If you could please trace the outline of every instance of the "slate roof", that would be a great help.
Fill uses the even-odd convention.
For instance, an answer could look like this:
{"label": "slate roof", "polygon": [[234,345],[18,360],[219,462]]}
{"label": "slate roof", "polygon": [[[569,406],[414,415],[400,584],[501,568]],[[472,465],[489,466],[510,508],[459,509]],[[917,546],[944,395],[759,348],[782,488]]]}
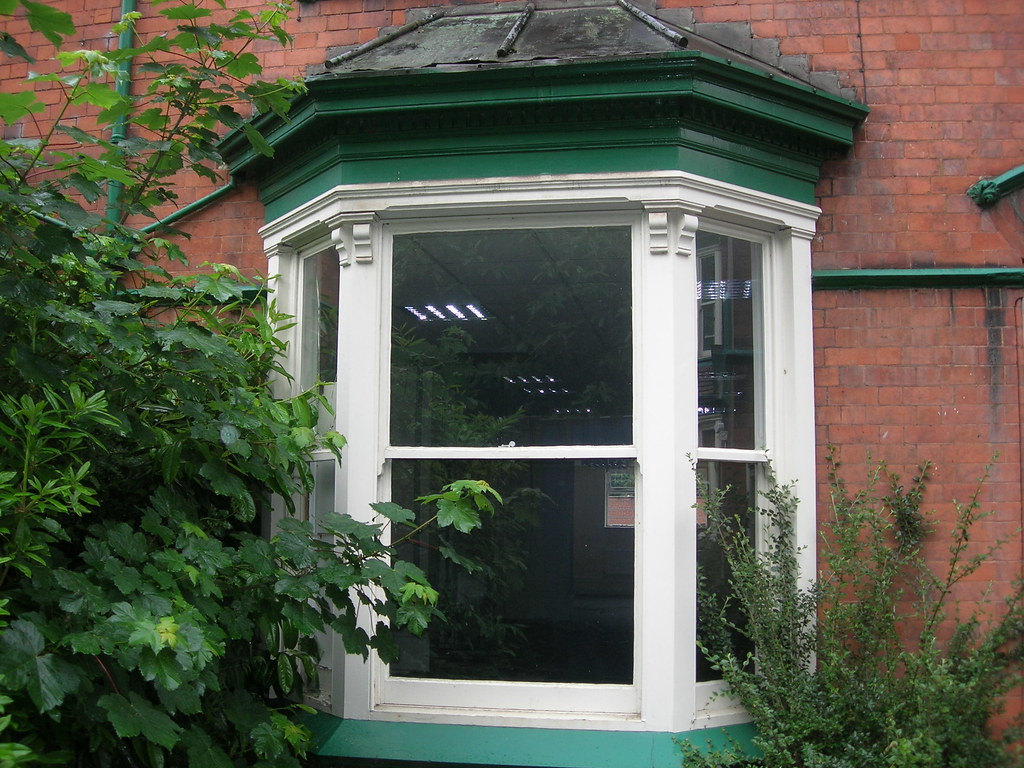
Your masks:
{"label": "slate roof", "polygon": [[844,98],[854,98],[852,89],[841,88],[837,73],[809,73],[805,56],[780,56],[778,41],[752,37],[749,24],[696,24],[692,12],[684,9],[655,11],[646,0],[532,0],[456,6],[408,12],[408,24],[383,31],[380,37],[360,46],[328,49],[324,64],[310,69],[309,78],[314,80],[357,77],[361,74],[418,70],[462,70],[478,68],[539,66],[563,63],[663,56],[678,51],[698,51],[729,61],[741,63],[776,77],[791,79]]}

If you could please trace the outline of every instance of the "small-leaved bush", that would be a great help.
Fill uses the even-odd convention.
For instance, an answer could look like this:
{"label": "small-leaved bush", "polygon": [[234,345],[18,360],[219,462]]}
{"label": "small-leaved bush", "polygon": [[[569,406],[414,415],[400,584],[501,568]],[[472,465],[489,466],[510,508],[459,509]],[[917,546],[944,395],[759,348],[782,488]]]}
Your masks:
{"label": "small-leaved bush", "polygon": [[[717,616],[725,634],[741,635],[755,650],[742,655],[723,647],[701,649],[755,722],[757,756],[752,758],[739,746],[705,752],[693,744],[684,744],[685,765],[700,768],[740,764],[802,768],[994,768],[1024,765],[1013,745],[1014,729],[997,736],[990,731],[991,719],[1003,709],[1004,696],[1020,686],[1024,644],[1024,592],[1018,581],[1009,592],[977,602],[958,601],[958,588],[985,565],[1001,544],[973,544],[972,535],[987,516],[980,503],[983,480],[971,500],[952,503],[956,518],[951,533],[922,511],[929,470],[928,464],[906,485],[882,464],[872,468],[863,489],[851,492],[830,455],[831,515],[822,533],[818,581],[802,584],[794,535],[796,500],[791,489],[772,480],[758,511],[762,532],[760,547],[722,506],[728,489],[700,488],[710,534],[721,543],[731,568],[732,608],[739,608],[743,620],[728,619],[723,608]],[[945,567],[935,567],[925,544],[946,546]]]}

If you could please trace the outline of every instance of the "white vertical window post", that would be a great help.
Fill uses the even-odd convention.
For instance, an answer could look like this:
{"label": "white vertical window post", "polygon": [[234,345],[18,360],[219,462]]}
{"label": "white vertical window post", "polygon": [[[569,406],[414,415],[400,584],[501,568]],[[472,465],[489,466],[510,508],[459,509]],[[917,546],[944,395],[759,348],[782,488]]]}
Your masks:
{"label": "white vertical window post", "polygon": [[799,481],[794,489],[800,505],[795,527],[802,574],[808,584],[816,573],[815,464],[814,381],[812,297],[809,287],[811,278],[811,242],[813,235],[813,221],[776,232],[773,238],[774,257],[770,262],[771,273],[766,282],[766,295],[772,303],[767,307],[765,334],[768,345],[765,352],[767,425],[775,448],[771,457],[776,475],[783,482]]}
{"label": "white vertical window post", "polygon": [[696,446],[697,412],[694,366],[697,354],[694,239],[697,225],[695,210],[653,203],[645,212],[646,244],[639,269],[640,291],[637,352],[638,362],[638,446],[642,505],[640,521],[641,543],[638,554],[641,629],[641,708],[653,730],[685,729],[693,708],[695,586],[694,479],[688,456]]}
{"label": "white vertical window post", "polygon": [[[383,309],[386,298],[382,275],[379,226],[375,214],[343,212],[327,217],[324,222],[339,256],[339,305],[344,308],[344,318],[339,324],[338,358],[339,376],[335,397],[336,430],[346,437],[347,445],[336,479],[335,488],[337,511],[346,513],[359,520],[368,521],[374,516],[368,504],[378,498],[378,487],[383,465],[379,415],[383,407],[382,392],[386,384],[380,381]],[[358,656],[346,655],[337,640],[335,669],[344,669],[343,688],[335,682],[334,713],[358,717],[367,715],[370,705],[370,666]],[[369,629],[375,617],[366,615],[359,618]]]}

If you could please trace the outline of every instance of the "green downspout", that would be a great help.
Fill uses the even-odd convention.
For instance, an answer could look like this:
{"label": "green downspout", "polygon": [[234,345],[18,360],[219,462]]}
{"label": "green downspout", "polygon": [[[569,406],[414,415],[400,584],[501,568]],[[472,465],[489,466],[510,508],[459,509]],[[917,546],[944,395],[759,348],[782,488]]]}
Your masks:
{"label": "green downspout", "polygon": [[971,186],[966,192],[978,205],[984,208],[992,206],[1000,199],[1019,189],[1024,187],[1024,165],[1020,165],[992,179],[984,179]]}
{"label": "green downspout", "polygon": [[[234,178],[230,178],[226,185],[172,213],[160,221],[147,225],[141,229],[146,233],[151,233],[176,221],[206,206],[235,189],[236,185]],[[123,185],[119,182],[111,180],[108,185],[106,216],[111,222],[121,220],[120,200]],[[127,59],[119,63],[118,71],[115,78],[115,90],[124,99],[130,98],[131,76],[131,60]],[[118,146],[127,136],[127,116],[121,115],[116,118],[111,129],[111,142]],[[132,47],[134,40],[134,25],[128,25],[120,32],[118,40],[118,50],[122,51]],[[121,0],[121,19],[137,10],[137,0]]]}
{"label": "green downspout", "polygon": [[[121,217],[120,204],[120,199],[123,187],[122,183],[111,180],[108,184],[108,195],[106,210],[106,216],[109,221],[119,221]],[[131,59],[125,59],[119,63],[117,73],[115,77],[115,89],[120,96],[126,100],[130,98],[131,76]],[[120,145],[127,136],[127,115],[121,115],[116,118],[111,129],[111,142],[115,145]],[[134,40],[134,26],[130,24],[120,31],[118,42],[118,50],[122,51],[132,47]],[[121,20],[127,15],[136,11],[137,0],[121,0]]]}

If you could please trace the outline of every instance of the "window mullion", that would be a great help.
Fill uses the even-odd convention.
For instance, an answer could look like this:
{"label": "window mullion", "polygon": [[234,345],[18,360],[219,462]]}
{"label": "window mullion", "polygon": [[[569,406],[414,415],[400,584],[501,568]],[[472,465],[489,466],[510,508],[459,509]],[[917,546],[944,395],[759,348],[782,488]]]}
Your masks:
{"label": "window mullion", "polygon": [[640,518],[641,543],[638,558],[641,629],[640,677],[642,709],[654,727],[669,730],[682,728],[691,716],[694,672],[694,635],[692,617],[695,611],[695,528],[693,521],[695,486],[690,461],[697,436],[697,398],[695,364],[698,352],[694,320],[697,312],[695,238],[697,218],[678,208],[651,208],[648,212],[639,267],[638,414],[641,513]]}

